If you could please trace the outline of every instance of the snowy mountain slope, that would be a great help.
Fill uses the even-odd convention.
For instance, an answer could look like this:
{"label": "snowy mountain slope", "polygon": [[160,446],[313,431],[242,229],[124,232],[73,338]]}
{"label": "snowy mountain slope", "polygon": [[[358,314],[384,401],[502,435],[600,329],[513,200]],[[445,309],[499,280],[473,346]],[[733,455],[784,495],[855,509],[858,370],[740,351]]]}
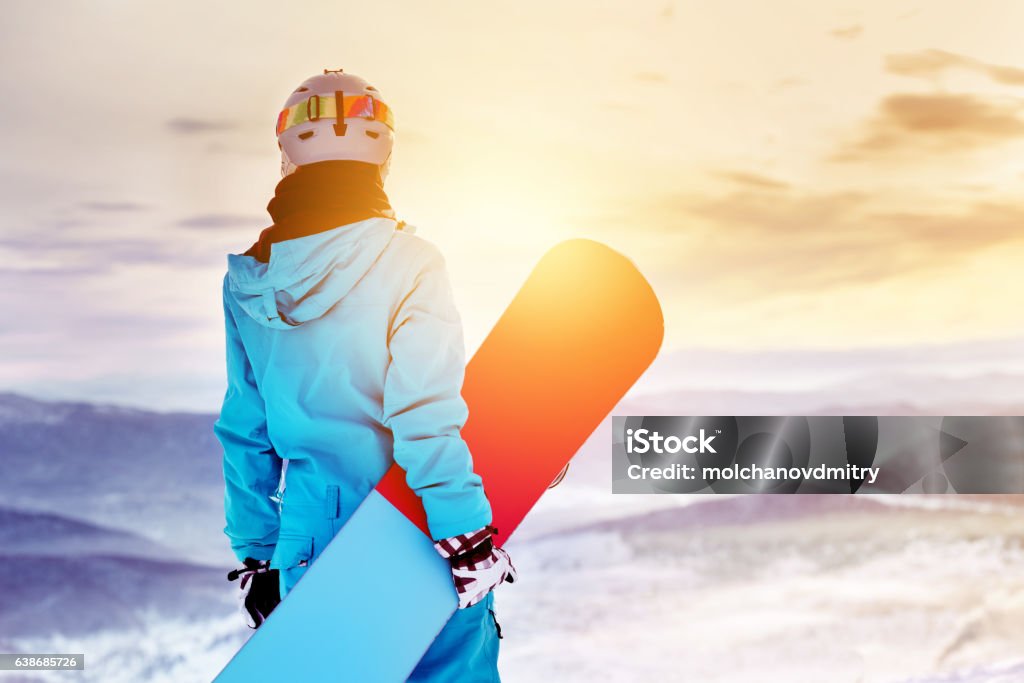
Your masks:
{"label": "snowy mountain slope", "polygon": [[143,626],[147,621],[173,618],[201,620],[231,612],[231,602],[224,570],[167,559],[149,559],[112,555],[83,555],[72,557],[23,554],[4,558],[0,564],[0,580],[6,589],[0,592],[0,644],[30,637],[59,634],[77,636],[105,631],[130,632]]}
{"label": "snowy mountain slope", "polygon": [[809,503],[782,496],[722,498],[637,514],[518,541],[513,550],[521,579],[497,598],[503,629],[503,673],[508,681],[566,680],[571,681],[709,680],[731,683],[775,681],[923,682],[988,680],[978,672],[993,671],[992,681],[1022,680],[993,673],[1019,657],[1024,632],[1024,516],[1015,505],[938,508],[888,505],[877,500],[842,497],[806,497]]}
{"label": "snowy mountain slope", "polygon": [[5,507],[70,516],[113,529],[122,529],[154,540],[195,560],[217,562],[234,561],[223,536],[221,450],[212,432],[213,415],[152,412],[134,409],[79,403],[38,401],[13,394],[0,394],[0,460],[4,464],[0,490]]}
{"label": "snowy mountain slope", "polygon": [[139,627],[151,618],[205,619],[231,611],[229,592],[224,569],[189,562],[172,551],[144,537],[48,513],[29,512],[0,508],[0,600],[0,643],[18,638],[85,634],[103,631],[123,631]]}
{"label": "snowy mountain slope", "polygon": [[[503,628],[501,672],[507,682],[678,680],[894,683],[969,683],[1021,681],[1024,612],[1024,515],[1015,497],[651,496],[610,495],[610,426],[605,423],[585,445],[562,485],[547,493],[509,545],[521,579],[497,593],[498,616]],[[119,683],[209,681],[248,634],[237,617],[224,571],[233,564],[221,534],[220,451],[210,432],[213,416],[168,414],[66,403],[53,404],[0,395],[0,488],[7,508],[0,509],[0,584],[17,588],[0,592],[0,651],[84,651],[92,659],[78,680]],[[657,412],[658,400],[640,397],[618,407],[618,414]],[[30,680],[65,680],[61,675],[41,675]]]}
{"label": "snowy mountain slope", "polygon": [[24,555],[51,556],[72,556],[101,554],[132,555],[143,557],[166,557],[172,554],[169,550],[143,537],[131,533],[115,530],[49,513],[26,512],[0,507],[0,552],[4,558]]}
{"label": "snowy mountain slope", "polygon": [[[892,405],[908,400],[933,412],[961,413],[948,410],[954,400],[1001,408],[1011,404],[1024,405],[1024,340],[1018,337],[995,340],[923,345],[834,349],[770,349],[753,351],[689,348],[663,351],[637,386],[637,395],[681,393],[682,388],[695,395],[720,391],[735,394],[781,393],[786,392],[819,398],[811,407],[834,403],[838,405]],[[765,414],[767,404],[758,404],[755,414]],[[694,414],[708,414],[706,409]]]}

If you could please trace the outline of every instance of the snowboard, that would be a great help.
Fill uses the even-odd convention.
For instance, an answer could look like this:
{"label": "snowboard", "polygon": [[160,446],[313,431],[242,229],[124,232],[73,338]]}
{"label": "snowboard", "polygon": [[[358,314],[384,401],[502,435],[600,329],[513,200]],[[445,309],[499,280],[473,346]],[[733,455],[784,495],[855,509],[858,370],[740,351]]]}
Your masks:
{"label": "snowboard", "polygon": [[[663,337],[663,315],[653,290],[631,261],[603,244],[583,239],[560,243],[544,255],[467,366],[463,392],[470,414],[462,431],[492,507],[497,546],[503,544],[571,458],[655,358]],[[397,683],[404,682],[457,607],[458,602],[448,564],[434,550],[421,501],[405,483],[405,472],[394,465],[281,603],[215,679],[219,683],[245,683],[267,680]]]}

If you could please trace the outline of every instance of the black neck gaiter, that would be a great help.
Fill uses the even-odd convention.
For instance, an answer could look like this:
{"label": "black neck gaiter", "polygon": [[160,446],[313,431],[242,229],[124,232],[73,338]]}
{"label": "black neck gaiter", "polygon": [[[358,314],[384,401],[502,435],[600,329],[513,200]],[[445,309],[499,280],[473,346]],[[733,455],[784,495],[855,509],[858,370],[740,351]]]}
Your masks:
{"label": "black neck gaiter", "polygon": [[258,241],[244,253],[264,263],[269,262],[272,244],[318,233],[374,217],[392,217],[391,207],[383,188],[379,167],[368,163],[353,161],[325,161],[299,167],[276,185],[275,195],[266,208],[275,223],[261,232]]}

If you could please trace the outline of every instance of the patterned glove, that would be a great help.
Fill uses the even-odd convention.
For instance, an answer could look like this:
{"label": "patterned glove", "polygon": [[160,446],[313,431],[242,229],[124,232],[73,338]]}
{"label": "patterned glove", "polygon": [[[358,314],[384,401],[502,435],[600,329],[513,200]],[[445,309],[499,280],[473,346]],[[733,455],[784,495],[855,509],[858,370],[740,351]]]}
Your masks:
{"label": "patterned glove", "polygon": [[229,572],[227,577],[230,582],[240,579],[239,608],[249,628],[256,629],[263,623],[280,601],[279,580],[278,570],[269,569],[269,561],[260,561],[250,558],[245,558],[243,567]]}
{"label": "patterned glove", "polygon": [[490,525],[472,532],[436,541],[435,547],[441,556],[451,563],[453,579],[459,600],[459,609],[464,609],[480,602],[489,593],[503,582],[513,583],[518,575],[506,551],[493,546],[492,535],[498,531]]}

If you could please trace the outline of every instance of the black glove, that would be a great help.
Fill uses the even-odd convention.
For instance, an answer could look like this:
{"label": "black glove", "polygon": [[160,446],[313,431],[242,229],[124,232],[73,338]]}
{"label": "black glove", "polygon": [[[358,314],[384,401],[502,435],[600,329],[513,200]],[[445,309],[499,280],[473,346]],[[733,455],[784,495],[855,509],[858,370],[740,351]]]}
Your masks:
{"label": "black glove", "polygon": [[239,608],[250,628],[256,629],[263,623],[280,601],[279,576],[277,569],[269,569],[269,561],[261,561],[246,557],[243,567],[229,572],[226,578],[232,582],[240,578]]}

